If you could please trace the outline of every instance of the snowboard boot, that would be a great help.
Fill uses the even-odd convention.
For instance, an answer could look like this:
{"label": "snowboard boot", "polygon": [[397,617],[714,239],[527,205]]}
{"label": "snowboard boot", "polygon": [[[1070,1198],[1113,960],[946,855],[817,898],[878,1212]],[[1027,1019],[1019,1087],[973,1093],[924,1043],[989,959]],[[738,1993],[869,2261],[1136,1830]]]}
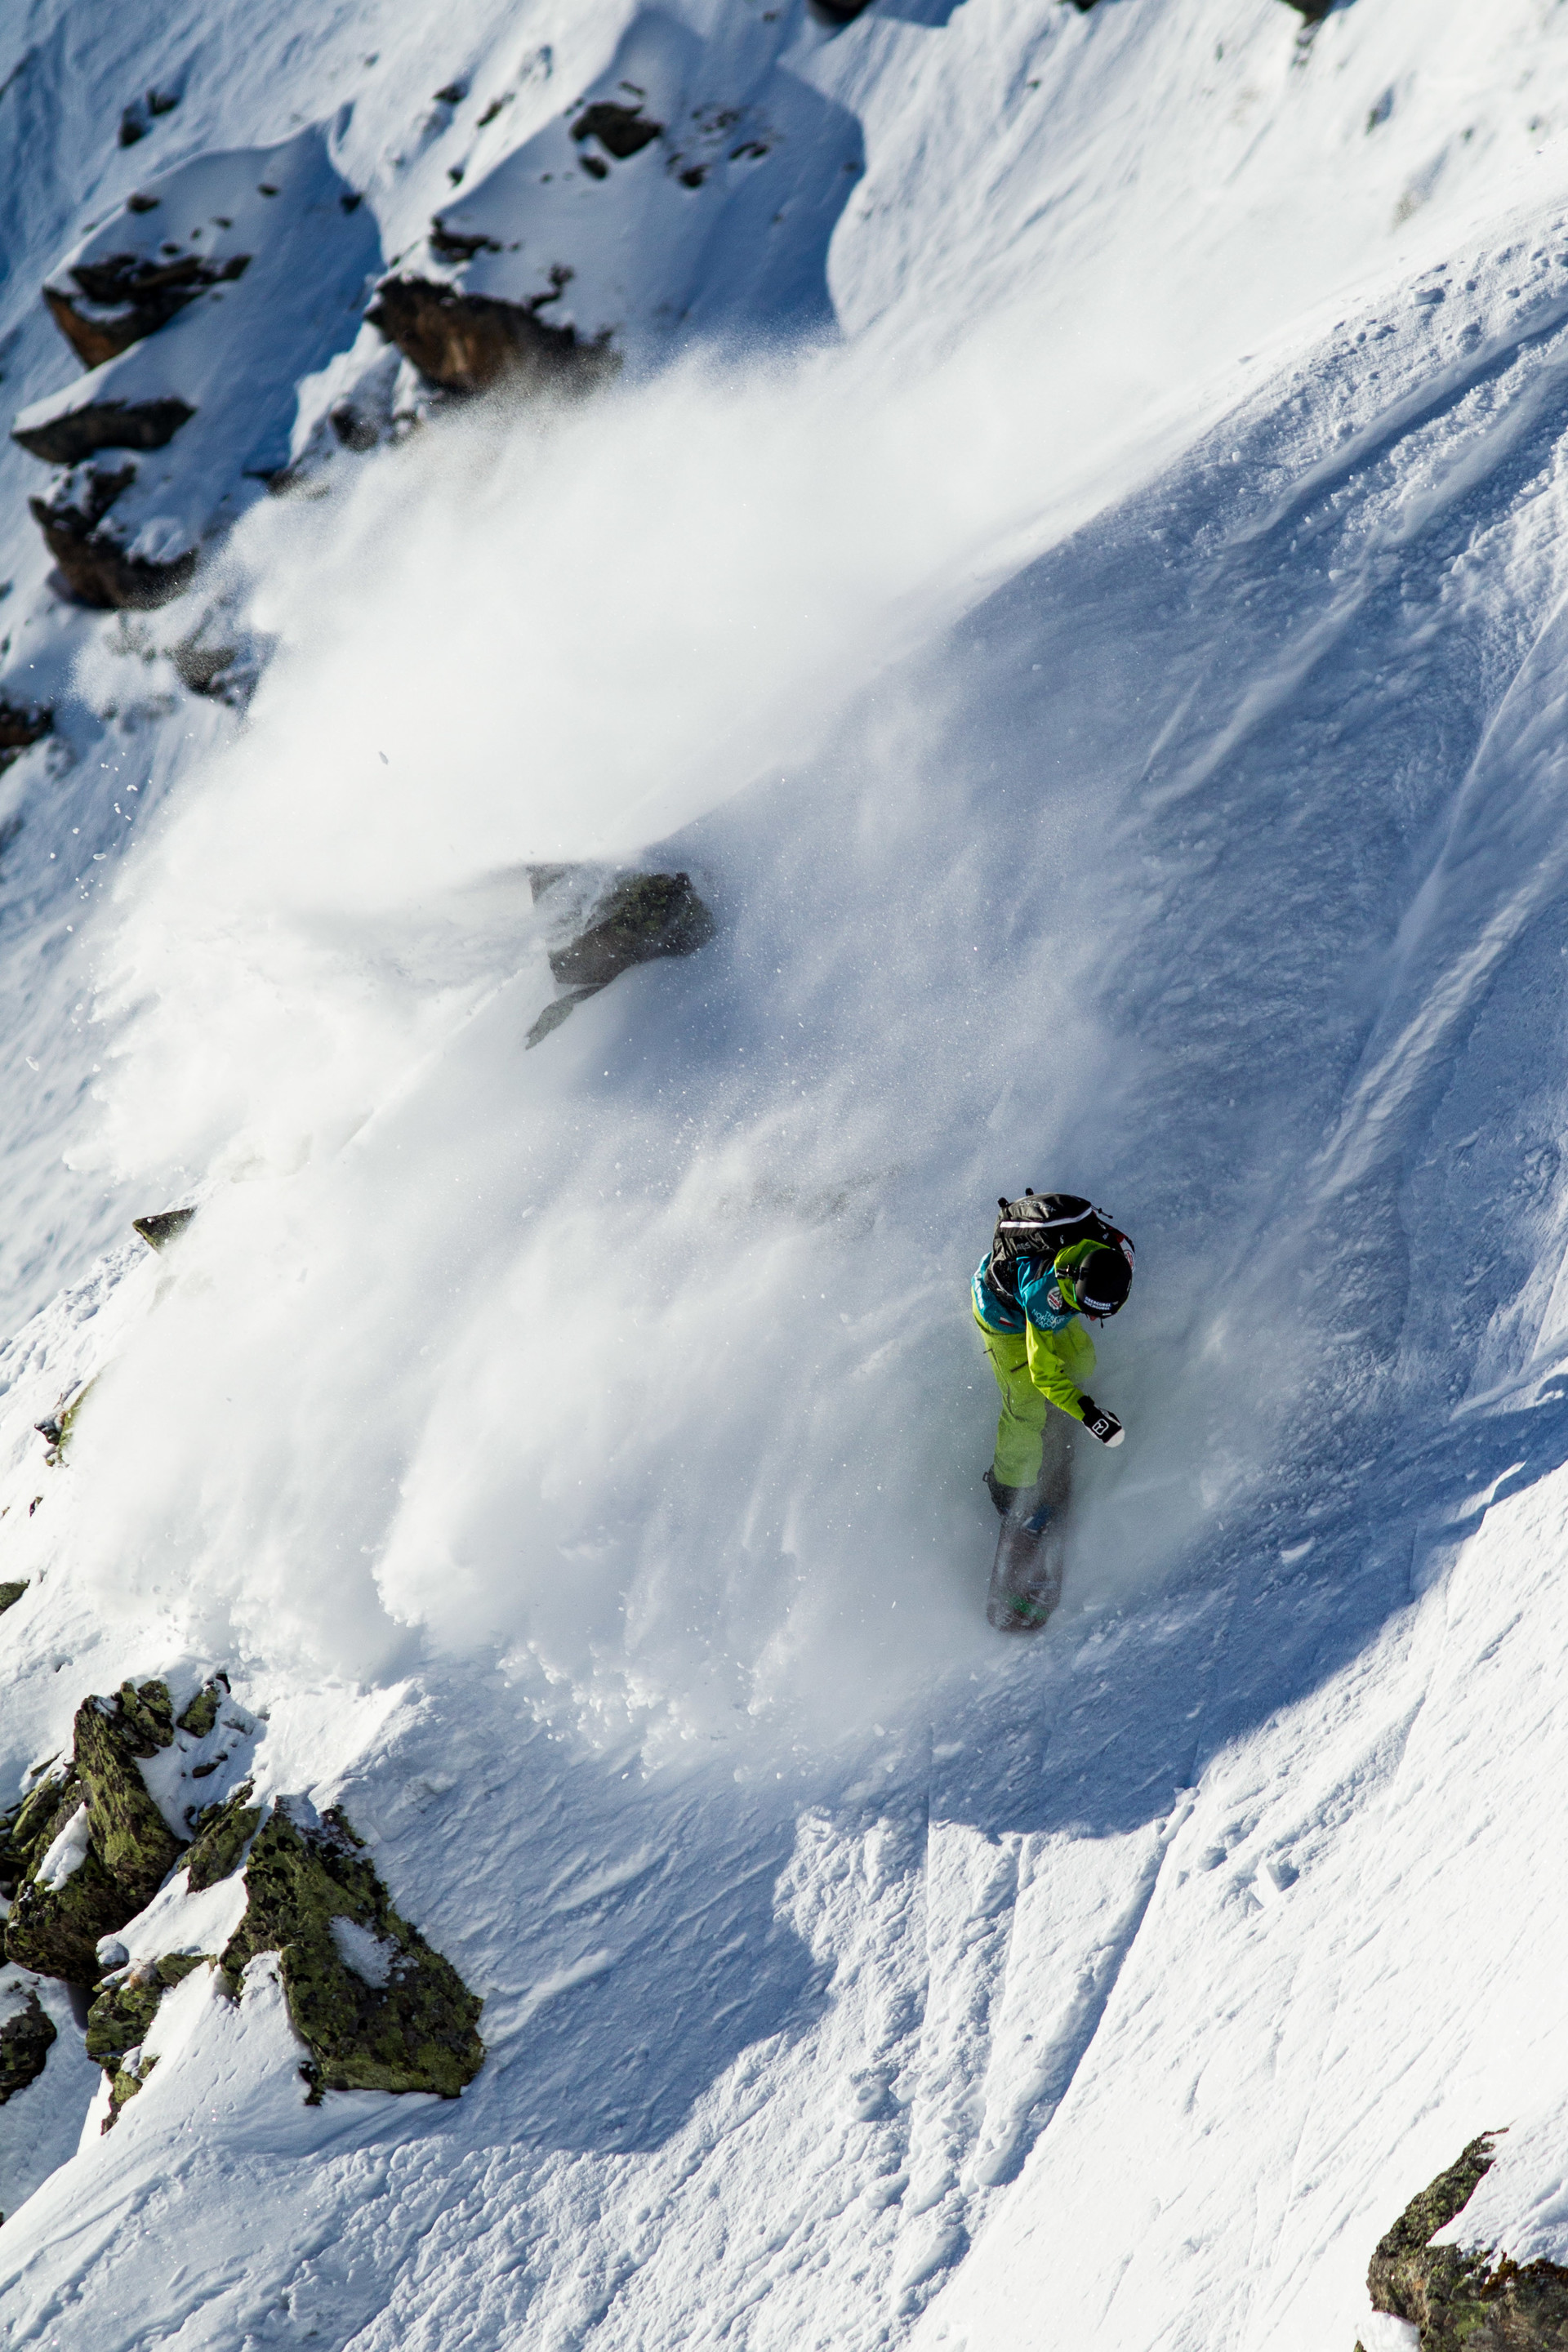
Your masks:
{"label": "snowboard boot", "polygon": [[996,1478],[994,1468],[988,1468],[984,1475],[984,1483],[999,1517],[1005,1518],[1024,1490],[1020,1488],[1005,1485]]}

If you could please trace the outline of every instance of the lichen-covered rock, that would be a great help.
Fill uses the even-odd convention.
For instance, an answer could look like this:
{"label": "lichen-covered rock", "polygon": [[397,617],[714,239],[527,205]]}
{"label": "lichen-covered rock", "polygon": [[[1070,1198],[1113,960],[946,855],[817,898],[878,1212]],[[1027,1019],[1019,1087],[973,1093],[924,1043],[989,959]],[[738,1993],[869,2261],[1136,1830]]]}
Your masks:
{"label": "lichen-covered rock", "polygon": [[693,888],[687,873],[633,875],[619,883],[597,911],[592,923],[573,940],[550,951],[550,965],[556,982],[567,986],[599,988],[625,971],[648,960],[692,953],[713,939],[716,928],[713,918]]}
{"label": "lichen-covered rock", "polygon": [[127,1969],[103,1983],[89,2011],[86,2042],[87,2054],[111,2074],[118,2069],[128,2052],[143,2042],[164,1991],[173,1988],[201,1965],[212,1963],[214,1955],[180,1952]]}
{"label": "lichen-covered rock", "polygon": [[226,1685],[209,1679],[176,1719],[176,1727],[198,1740],[205,1738],[216,1723],[219,1710],[227,1694]]}
{"label": "lichen-covered rock", "polygon": [[0,2024],[0,2105],[29,2085],[43,2073],[49,2049],[57,2037],[57,2028],[40,2005],[37,1992],[28,1988],[22,2005]]}
{"label": "lichen-covered rock", "polygon": [[28,1580],[0,1580],[0,1615],[18,1601],[28,1588]]}
{"label": "lichen-covered rock", "polygon": [[[77,1712],[72,1770],[57,1799],[45,1831],[26,1823],[29,1798],[12,1833],[12,1846],[26,1825],[28,1865],[5,1927],[6,1957],[37,1972],[86,1985],[98,1977],[97,1943],[124,1925],[152,1899],[182,1850],[147,1790],[135,1761],[170,1745],[174,1737],[172,1703],[166,1685],[152,1680],[138,1687],[127,1683],[112,1701],[89,1697]],[[71,1868],[46,1884],[39,1874],[50,1847],[85,1801],[88,1812],[86,1849]]]}
{"label": "lichen-covered rock", "polygon": [[19,1885],[47,1849],[53,1839],[81,1801],[73,1769],[64,1775],[45,1773],[25,1798],[0,1819],[0,1896],[14,1902]]}
{"label": "lichen-covered rock", "polygon": [[477,394],[502,384],[524,394],[585,391],[605,381],[618,366],[616,356],[600,344],[582,342],[571,326],[552,327],[529,307],[482,295],[470,295],[426,278],[404,275],[384,280],[367,319],[435,384],[456,394]]}
{"label": "lichen-covered rock", "polygon": [[20,706],[0,696],[0,773],[4,772],[27,748],[48,735],[53,730],[54,718],[52,708],[36,705]]}
{"label": "lichen-covered rock", "polygon": [[1494,2159],[1493,2134],[1483,2134],[1468,2143],[1458,2160],[1417,2195],[1378,2244],[1368,2271],[1368,2290],[1374,2309],[1417,2326],[1423,2352],[1558,2352],[1568,2340],[1568,2270],[1544,2260],[1521,2265],[1495,2249],[1430,2243],[1431,2239],[1461,2211]]}
{"label": "lichen-covered rock", "polygon": [[247,1782],[225,1802],[206,1808],[196,1819],[195,1839],[185,1856],[187,1883],[192,1891],[203,1891],[230,1874],[237,1866],[247,1844],[261,1821],[261,1808],[250,1804],[251,1784]]}
{"label": "lichen-covered rock", "polygon": [[275,1950],[292,2023],[312,2052],[311,2091],[357,2088],[458,2095],[481,2065],[485,2051],[475,2028],[482,2003],[468,1991],[455,1969],[397,1912],[342,1811],[331,1809],[319,1825],[300,1823],[280,1801],[255,1841],[246,1872],[247,1913],[222,1956],[222,1967],[234,1988],[250,1958]]}

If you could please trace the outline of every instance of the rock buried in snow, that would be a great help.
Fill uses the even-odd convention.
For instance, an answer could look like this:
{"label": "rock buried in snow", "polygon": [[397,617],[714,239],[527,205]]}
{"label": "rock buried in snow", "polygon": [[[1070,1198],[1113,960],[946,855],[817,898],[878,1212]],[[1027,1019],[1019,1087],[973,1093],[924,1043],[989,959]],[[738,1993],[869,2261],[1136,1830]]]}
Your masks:
{"label": "rock buried in snow", "polygon": [[1377,2246],[1368,2271],[1368,2290],[1374,2309],[1417,2326],[1423,2352],[1550,2352],[1568,2339],[1568,2270],[1543,2259],[1520,2264],[1493,2249],[1429,2242],[1463,2210],[1494,2159],[1493,2133],[1473,2138],[1455,2163],[1415,2197]]}
{"label": "rock buried in snow", "polygon": [[28,1580],[0,1580],[0,1615],[17,1602],[28,1588]]}
{"label": "rock buried in snow", "polygon": [[21,2007],[0,2024],[0,2106],[43,2074],[49,2048],[57,2038],[57,2029],[41,2006],[35,1990],[27,1989]]}
{"label": "rock buried in snow", "polygon": [[13,427],[12,438],[29,454],[52,464],[73,466],[106,448],[127,448],[148,451],[163,446],[196,412],[186,402],[173,396],[134,404],[113,400],[74,406],[61,401],[52,415],[42,402],[24,415],[32,421]]}
{"label": "rock buried in snow", "polygon": [[195,1207],[190,1206],[142,1215],[132,1220],[132,1227],[152,1248],[160,1252],[186,1228],[196,1213]]}
{"label": "rock buried in snow", "polygon": [[580,342],[572,326],[553,326],[540,318],[531,308],[479,294],[471,295],[414,275],[384,279],[367,318],[433,383],[453,393],[477,394],[502,384],[526,394],[584,391],[605,380],[619,365],[615,354],[598,344]]}
{"label": "rock buried in snow", "polygon": [[696,951],[713,938],[717,928],[711,915],[683,873],[632,875],[618,884],[596,911],[595,919],[575,939],[550,952],[551,971],[559,984],[595,991],[637,964],[668,956],[683,956]]}
{"label": "rock buried in snow", "polygon": [[54,723],[52,709],[41,706],[17,706],[0,696],[0,774],[25,751],[50,733]]}
{"label": "rock buried in snow", "polygon": [[448,1962],[399,1916],[342,1811],[331,1808],[319,1825],[295,1816],[287,1801],[279,1801],[252,1847],[246,1871],[247,1911],[220,1963],[233,1989],[251,1958],[275,1950],[291,2021],[313,2055],[305,2071],[317,2100],[325,2089],[423,2091],[455,2098],[479,2070],[486,2053],[476,2030],[481,2005]]}

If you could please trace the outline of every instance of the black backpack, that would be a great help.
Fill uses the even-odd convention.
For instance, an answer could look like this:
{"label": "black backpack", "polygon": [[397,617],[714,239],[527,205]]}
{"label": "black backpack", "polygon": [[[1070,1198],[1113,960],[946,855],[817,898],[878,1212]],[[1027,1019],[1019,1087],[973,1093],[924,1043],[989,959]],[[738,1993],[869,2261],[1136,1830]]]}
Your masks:
{"label": "black backpack", "polygon": [[984,1276],[989,1287],[1016,1308],[1018,1305],[1016,1267],[1019,1259],[1053,1258],[1061,1249],[1084,1240],[1121,1248],[1131,1270],[1135,1254],[1132,1242],[1082,1197],[1065,1194],[1037,1194],[1029,1187],[1020,1199],[998,1201],[1000,1213]]}

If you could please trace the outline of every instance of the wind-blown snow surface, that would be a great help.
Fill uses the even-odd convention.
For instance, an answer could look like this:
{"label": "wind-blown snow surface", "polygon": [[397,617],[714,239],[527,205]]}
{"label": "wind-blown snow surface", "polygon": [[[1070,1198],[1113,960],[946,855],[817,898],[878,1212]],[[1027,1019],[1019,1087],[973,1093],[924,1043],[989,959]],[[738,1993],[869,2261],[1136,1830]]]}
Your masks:
{"label": "wind-blown snow surface", "polygon": [[[310,2110],[267,1967],[234,2011],[191,1977],[159,2013],[159,2070],[106,2138],[76,2051],[0,2115],[6,2134],[52,2095],[85,2123],[79,2155],[18,2142],[29,2199],[0,2231],[1,2306],[14,2345],[497,2345],[1320,2347],[1353,2341],[1376,2237],[1467,2139],[1568,2089],[1558,1980],[1563,1538],[1563,499],[1557,435],[1568,347],[1568,230],[1558,197],[1568,37],[1551,11],[1356,0],[1298,49],[1294,17],[1263,0],[1106,0],[1092,15],[974,0],[825,32],[795,16],[777,66],[859,121],[868,166],[826,257],[838,339],[760,353],[690,347],[569,415],[447,418],[316,501],[258,506],[237,535],[223,587],[277,648],[245,724],[183,695],[162,656],[203,597],[146,634],[58,606],[20,525],[11,661],[61,700],[60,733],[5,779],[26,820],[5,906],[14,1042],[71,1100],[18,1096],[0,1574],[34,1580],[0,1624],[7,1780],[61,1745],[84,1692],[223,1663],[258,1717],[258,1789],[343,1802],[403,1909],[483,1993],[489,2062],[459,2104],[344,2094]],[[450,189],[437,86],[517,87],[515,145],[608,68],[632,12],[605,5],[562,26],[542,9],[161,26],[65,73],[66,17],[42,9],[5,102],[57,110],[6,295],[18,405],[68,380],[35,287],[110,199],[188,154],[274,143],[313,120],[397,254]],[[996,1192],[1029,1181],[1090,1190],[1138,1238],[1140,1283],[1095,1381],[1131,1431],[1119,1455],[1081,1459],[1067,1604],[1040,1643],[1002,1649],[982,1622],[992,1398],[963,1297]],[[710,949],[623,979],[524,1055],[549,981],[521,866],[583,854],[684,866],[721,919]],[[121,1214],[199,1191],[200,1217],[167,1257],[101,1242],[107,1183]],[[110,146],[119,106],[186,62],[183,106],[127,155]],[[31,1422],[95,1370],[66,1469],[41,1469]],[[80,1049],[42,1034],[96,992]],[[558,96],[514,71],[550,40]]]}

